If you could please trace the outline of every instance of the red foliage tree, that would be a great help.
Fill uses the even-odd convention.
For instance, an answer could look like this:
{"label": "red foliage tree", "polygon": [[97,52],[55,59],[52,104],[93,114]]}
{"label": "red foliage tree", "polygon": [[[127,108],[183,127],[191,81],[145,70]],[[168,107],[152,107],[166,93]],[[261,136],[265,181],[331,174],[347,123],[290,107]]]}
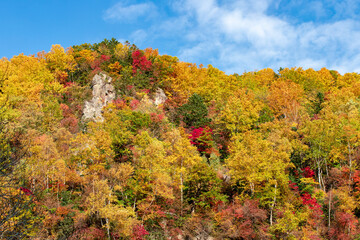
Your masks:
{"label": "red foliage tree", "polygon": [[309,206],[310,209],[315,210],[321,215],[323,214],[323,212],[320,205],[318,203],[316,199],[317,198],[312,197],[309,193],[305,192],[305,193],[301,195],[301,197],[303,204]]}
{"label": "red foliage tree", "polygon": [[332,227],[329,231],[329,238],[332,239],[337,239],[346,240],[355,239],[355,237],[359,234],[358,221],[354,215],[350,213],[346,212],[341,212],[339,211],[335,213],[335,222],[336,223],[332,224]]}
{"label": "red foliage tree", "polygon": [[212,135],[213,130],[210,127],[206,126],[203,129],[202,127],[196,128],[192,127],[192,130],[189,137],[190,139],[191,144],[195,145],[200,153],[211,153],[212,143],[213,142]]}
{"label": "red foliage tree", "polygon": [[93,70],[94,75],[95,74],[101,71],[101,66],[104,62],[108,62],[110,60],[111,56],[107,55],[101,55],[101,57],[94,60],[91,64],[92,65],[90,65]]}
{"label": "red foliage tree", "polygon": [[60,107],[62,111],[62,113],[64,117],[61,121],[60,123],[62,127],[64,127],[70,131],[71,133],[75,133],[78,132],[79,129],[78,124],[78,120],[71,109],[70,109],[68,105],[64,104],[60,104]]}
{"label": "red foliage tree", "polygon": [[149,234],[147,230],[145,229],[143,225],[135,225],[133,228],[133,235],[132,239],[135,240],[141,240],[145,239],[145,236]]}
{"label": "red foliage tree", "polygon": [[308,166],[302,169],[302,176],[306,178],[313,178],[315,175],[314,171]]}
{"label": "red foliage tree", "polygon": [[267,216],[265,210],[259,208],[259,204],[258,201],[252,200],[246,200],[242,205],[237,202],[230,204],[224,209],[218,213],[219,221],[218,225],[219,227],[218,231],[222,233],[221,236],[222,238],[241,239],[268,239],[267,229],[266,227],[267,223],[266,222]]}
{"label": "red foliage tree", "polygon": [[132,62],[133,71],[134,75],[137,71],[138,70],[140,70],[141,75],[142,74],[146,72],[151,70],[152,66],[152,62],[148,60],[142,51],[138,50],[137,50],[132,53],[133,64]]}

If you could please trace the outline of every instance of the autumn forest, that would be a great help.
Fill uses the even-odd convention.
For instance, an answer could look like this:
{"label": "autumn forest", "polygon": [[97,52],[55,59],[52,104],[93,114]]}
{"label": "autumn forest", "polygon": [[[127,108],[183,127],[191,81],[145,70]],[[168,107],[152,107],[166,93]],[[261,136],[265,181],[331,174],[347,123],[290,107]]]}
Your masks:
{"label": "autumn forest", "polygon": [[354,73],[341,74],[335,70],[325,69],[281,68],[277,71],[270,69],[228,75],[210,65],[204,66],[180,61],[177,57],[162,55],[152,48],[140,49],[132,43],[106,39],[99,43],[78,45],[65,49],[59,45],[53,45],[51,51],[28,56],[21,54],[10,59],[0,59],[0,239],[115,239],[200,239],[360,239],[360,74]]}

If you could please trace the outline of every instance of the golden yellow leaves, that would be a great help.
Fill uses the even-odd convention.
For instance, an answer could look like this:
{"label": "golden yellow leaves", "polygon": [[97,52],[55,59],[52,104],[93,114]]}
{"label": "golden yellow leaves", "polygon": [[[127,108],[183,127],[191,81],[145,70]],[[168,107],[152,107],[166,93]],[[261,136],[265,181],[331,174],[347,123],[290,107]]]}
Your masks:
{"label": "golden yellow leaves", "polygon": [[40,93],[44,88],[44,85],[51,82],[53,78],[52,74],[50,72],[43,63],[40,62],[36,57],[20,55],[12,58],[8,66],[6,66],[8,75],[4,82],[3,94],[8,96],[9,100],[12,104],[25,104],[29,102],[34,102],[38,104],[41,102]]}
{"label": "golden yellow leaves", "polygon": [[53,45],[51,51],[44,55],[46,64],[50,70],[54,73],[55,78],[61,83],[65,83],[66,80],[68,76],[67,71],[74,71],[76,66],[76,63],[74,58],[72,54],[72,49],[68,50],[70,51],[65,52],[64,48],[59,45]]}
{"label": "golden yellow leaves", "polygon": [[219,114],[217,122],[224,125],[226,129],[227,129],[233,134],[246,131],[251,129],[255,125],[259,118],[260,110],[263,108],[264,104],[257,99],[256,99],[254,94],[251,90],[241,89],[235,93],[235,95],[230,97],[227,102],[224,109]]}
{"label": "golden yellow leaves", "polygon": [[114,55],[118,58],[122,60],[124,60],[129,54],[129,46],[121,43],[117,44],[114,51]]}
{"label": "golden yellow leaves", "polygon": [[87,212],[89,215],[93,214],[97,214],[97,217],[106,219],[106,227],[110,230],[110,223],[114,225],[114,229],[116,229],[116,232],[125,236],[130,236],[132,232],[132,228],[136,221],[135,218],[135,214],[132,208],[126,208],[120,205],[116,204],[116,196],[112,194],[112,190],[107,183],[107,180],[94,180],[92,183],[92,191],[87,198],[87,202],[88,208]]}
{"label": "golden yellow leaves", "polygon": [[157,57],[159,55],[158,50],[159,49],[146,48],[144,51],[144,55],[145,55],[147,59],[149,59]]}
{"label": "golden yellow leaves", "polygon": [[236,135],[233,137],[232,142],[229,147],[230,149],[230,155],[226,162],[226,164],[230,171],[233,181],[237,181],[244,182],[247,188],[254,192],[256,187],[260,185],[264,182],[269,182],[270,180],[274,180],[282,184],[287,184],[287,180],[286,169],[291,166],[288,153],[282,150],[282,148],[275,149],[273,143],[263,138],[261,134],[253,131],[249,131],[240,135]]}
{"label": "golden yellow leaves", "polygon": [[184,62],[178,62],[172,65],[173,70],[173,74],[167,77],[166,82],[170,85],[173,90],[172,96],[178,96],[179,100],[181,104],[185,103],[187,99],[195,93],[199,94],[204,98],[206,102],[213,100],[218,101],[225,101],[230,94],[235,90],[236,90],[240,83],[238,81],[235,76],[231,75],[227,75],[223,72],[215,68],[210,65],[206,68],[192,64]]}
{"label": "golden yellow leaves", "polygon": [[303,90],[301,86],[293,82],[289,81],[278,81],[273,84],[270,89],[270,93],[268,99],[269,105],[274,112],[277,117],[283,116],[286,119],[291,122],[298,122],[300,118],[302,98],[303,96]]}
{"label": "golden yellow leaves", "polygon": [[75,60],[80,64],[86,64],[90,65],[95,59],[96,58],[96,54],[95,52],[88,49],[84,49],[82,50],[78,51],[80,52],[73,53]]}
{"label": "golden yellow leaves", "polygon": [[78,164],[79,168],[84,170],[83,174],[92,177],[96,174],[102,175],[106,165],[111,163],[113,161],[114,153],[111,147],[112,141],[109,133],[105,131],[102,127],[100,123],[89,123],[88,134],[83,133],[79,133],[72,141],[72,146],[73,160]]}

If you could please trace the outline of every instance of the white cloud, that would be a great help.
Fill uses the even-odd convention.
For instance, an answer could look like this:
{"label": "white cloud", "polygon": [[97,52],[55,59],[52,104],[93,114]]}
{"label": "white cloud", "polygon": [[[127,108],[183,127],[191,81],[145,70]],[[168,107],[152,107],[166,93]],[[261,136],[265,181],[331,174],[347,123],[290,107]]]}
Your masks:
{"label": "white cloud", "polygon": [[116,21],[125,20],[134,20],[142,16],[150,16],[156,13],[156,6],[151,2],[146,3],[136,4],[126,6],[122,3],[124,2],[119,2],[110,8],[106,10],[104,16],[103,15],[104,20],[118,20]]}
{"label": "white cloud", "polygon": [[147,32],[141,29],[135,31],[130,35],[130,39],[133,40],[131,41],[137,45],[144,43],[146,40],[146,39],[148,36]]}
{"label": "white cloud", "polygon": [[[145,27],[132,33],[130,39],[137,44],[153,41],[159,42],[164,41],[174,49],[175,55],[179,56],[180,60],[202,64],[210,64],[230,74],[263,69],[269,67],[277,70],[281,67],[298,67],[319,69],[325,67],[338,70],[342,73],[356,71],[360,71],[360,40],[360,26],[357,19],[360,17],[348,8],[357,0],[344,0],[341,4],[334,0],[329,0],[327,5],[324,0],[309,1],[301,0],[258,0],[254,1],[242,0],[180,0],[169,3],[175,14],[169,17],[167,13],[159,13],[159,18]],[[122,20],[129,20],[144,16],[161,9],[150,3],[135,4],[126,6],[119,3],[106,11],[105,19]],[[292,12],[295,8],[305,14],[307,10],[317,15],[313,20],[294,19]],[[352,9],[359,9],[359,3]],[[318,9],[322,5],[325,9]]]}
{"label": "white cloud", "polygon": [[169,35],[176,36],[176,34],[183,33],[188,29],[191,24],[188,18],[184,16],[181,16],[177,17],[169,18],[160,23],[158,23],[152,27],[154,28],[152,29],[156,30],[158,35]]}
{"label": "white cloud", "polygon": [[[187,61],[200,63],[204,60],[229,73],[257,70],[268,67],[276,70],[282,67],[291,67],[295,66],[318,69],[322,67],[336,68],[343,73],[349,71],[358,71],[357,63],[360,57],[360,42],[356,40],[360,38],[360,28],[356,21],[352,19],[339,20],[325,23],[306,22],[298,24],[292,23],[288,20],[275,15],[269,15],[266,10],[272,4],[272,0],[247,1],[243,0],[237,1],[227,1],[221,5],[215,0],[187,0],[182,2],[183,8],[177,10],[182,17],[186,16],[194,24],[183,32],[188,47],[184,47],[179,50],[180,59]],[[322,16],[327,12],[321,11],[317,15]],[[316,6],[323,5],[318,0]],[[273,4],[279,4],[278,0]]]}

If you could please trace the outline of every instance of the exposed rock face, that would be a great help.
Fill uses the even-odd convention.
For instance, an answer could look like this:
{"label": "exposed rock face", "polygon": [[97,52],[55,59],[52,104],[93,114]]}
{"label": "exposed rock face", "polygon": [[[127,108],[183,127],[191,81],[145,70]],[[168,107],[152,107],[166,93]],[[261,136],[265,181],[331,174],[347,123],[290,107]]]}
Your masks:
{"label": "exposed rock face", "polygon": [[167,98],[163,90],[159,88],[158,88],[155,94],[154,101],[155,105],[157,106],[164,103],[167,99]]}
{"label": "exposed rock face", "polygon": [[83,120],[103,121],[102,112],[102,108],[115,99],[115,93],[113,85],[111,84],[112,78],[103,73],[99,73],[93,77],[92,82],[93,89],[92,94],[93,92],[93,97],[90,101],[86,101],[83,112]]}

